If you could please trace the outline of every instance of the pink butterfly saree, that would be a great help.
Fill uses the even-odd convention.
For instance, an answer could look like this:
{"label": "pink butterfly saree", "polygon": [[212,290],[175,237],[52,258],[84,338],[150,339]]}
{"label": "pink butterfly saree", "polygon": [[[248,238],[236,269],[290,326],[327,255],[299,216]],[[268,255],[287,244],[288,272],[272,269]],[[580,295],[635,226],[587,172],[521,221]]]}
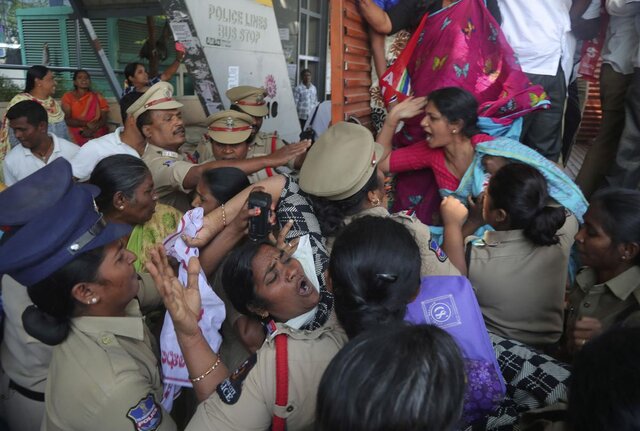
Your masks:
{"label": "pink butterfly saree", "polygon": [[[404,51],[379,80],[385,104],[400,101],[410,95],[425,96],[434,90],[446,87],[461,87],[473,93],[479,104],[479,126],[485,133],[518,139],[521,124],[513,121],[534,110],[548,107],[549,102],[542,86],[532,85],[520,67],[515,54],[483,0],[459,0],[448,7],[423,18]],[[397,175],[393,210],[414,209],[421,220],[428,224],[432,223],[432,214],[438,211],[439,200],[433,180],[432,172],[417,171]],[[420,125],[421,115],[405,122],[404,128],[394,137],[394,146],[401,147],[424,140],[424,133]]]}

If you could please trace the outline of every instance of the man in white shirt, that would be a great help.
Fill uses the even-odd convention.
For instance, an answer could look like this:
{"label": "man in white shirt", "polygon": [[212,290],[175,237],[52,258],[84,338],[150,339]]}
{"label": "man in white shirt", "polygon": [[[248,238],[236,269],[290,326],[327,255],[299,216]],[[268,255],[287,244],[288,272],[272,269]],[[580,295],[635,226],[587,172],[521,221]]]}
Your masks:
{"label": "man in white shirt", "polygon": [[301,128],[304,128],[306,122],[309,118],[313,109],[318,103],[316,87],[311,83],[311,72],[308,68],[301,71],[301,82],[294,90],[294,101],[295,101]]}
{"label": "man in white shirt", "polygon": [[79,147],[73,143],[48,132],[48,118],[46,110],[40,103],[30,100],[17,103],[7,111],[6,117],[16,137],[20,144],[15,146],[6,156],[4,162],[4,173],[6,186],[10,186],[38,170],[57,158],[62,157],[70,161],[78,151]]}
{"label": "man in white shirt", "polygon": [[[629,87],[626,94],[625,103],[625,114],[624,129],[621,136],[614,164],[606,178],[607,185],[636,189],[640,184],[640,44],[633,50],[633,73]],[[607,0],[607,10],[613,16],[622,16],[634,18],[636,37],[640,37],[640,0]]]}
{"label": "man in white shirt", "polygon": [[550,99],[551,105],[549,109],[535,111],[524,118],[521,142],[533,148],[552,161],[558,161],[562,146],[562,124],[567,91],[567,81],[570,75],[575,47],[575,39],[571,34],[570,12],[572,0],[498,0],[502,21],[501,28],[517,56],[522,69],[533,83],[542,85]]}
{"label": "man in white shirt", "polygon": [[[635,28],[635,16],[619,16],[611,14],[602,52],[602,66],[600,74],[600,95],[602,107],[602,120],[598,134],[588,151],[576,181],[587,198],[601,185],[608,171],[614,162],[619,143],[625,124],[625,98],[633,76],[634,69],[633,64],[639,45],[639,38]],[[615,0],[607,0],[607,6],[616,4]]]}
{"label": "man in white shirt", "polygon": [[139,98],[145,93],[132,92],[122,97],[120,104],[121,116],[124,126],[118,127],[113,133],[88,141],[78,152],[71,162],[74,177],[80,181],[84,181],[88,180],[95,166],[103,159],[109,156],[117,154],[128,154],[140,158],[144,152],[146,145],[145,139],[137,128],[134,116],[126,113],[127,109]]}

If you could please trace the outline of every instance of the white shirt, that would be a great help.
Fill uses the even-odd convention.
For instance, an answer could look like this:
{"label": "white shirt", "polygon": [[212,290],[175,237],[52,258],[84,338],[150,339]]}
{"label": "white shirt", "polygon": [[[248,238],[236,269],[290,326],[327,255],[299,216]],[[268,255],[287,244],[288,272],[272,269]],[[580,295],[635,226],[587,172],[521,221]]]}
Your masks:
{"label": "white shirt", "polygon": [[558,65],[561,60],[565,75],[570,75],[575,47],[575,38],[570,34],[571,26],[569,14],[571,0],[498,0],[503,22],[501,27],[509,43],[515,51],[524,72],[533,74],[553,76],[557,73]]}
{"label": "white shirt", "polygon": [[640,35],[640,0],[606,0],[606,6],[607,12],[612,16],[612,20],[609,26],[611,28],[613,24],[613,17],[625,17],[629,19],[633,19],[635,24],[635,37],[628,36],[628,38],[635,42],[635,46],[627,46],[628,52],[633,52],[635,55],[633,59],[633,67],[640,67],[640,47],[638,43],[638,39]]}
{"label": "white shirt", "polygon": [[109,156],[119,154],[128,154],[140,158],[140,156],[136,150],[120,140],[120,136],[125,127],[118,127],[114,132],[91,140],[84,144],[71,162],[73,175],[76,178],[80,181],[84,181],[88,180],[95,166],[103,159]]}
{"label": "white shirt", "polygon": [[6,156],[4,162],[4,168],[5,184],[9,186],[33,173],[59,157],[63,157],[68,161],[72,160],[80,148],[75,144],[65,139],[58,137],[55,134],[47,133],[53,140],[53,151],[46,163],[42,160],[34,155],[31,150],[24,147],[20,144],[14,147]]}
{"label": "white shirt", "polygon": [[[316,139],[327,130],[331,123],[331,101],[323,101],[313,110],[311,112],[305,124],[305,129],[311,127],[316,133]],[[313,116],[316,110],[315,119]],[[313,122],[312,124],[311,121],[313,117]]]}

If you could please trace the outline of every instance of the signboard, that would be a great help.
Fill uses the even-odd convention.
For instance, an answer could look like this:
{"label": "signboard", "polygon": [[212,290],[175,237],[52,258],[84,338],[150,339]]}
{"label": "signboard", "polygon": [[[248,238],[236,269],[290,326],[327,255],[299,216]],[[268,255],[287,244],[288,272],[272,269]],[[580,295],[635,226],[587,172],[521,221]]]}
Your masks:
{"label": "signboard", "polygon": [[269,114],[265,119],[262,131],[276,131],[287,141],[297,141],[300,129],[286,62],[280,39],[285,35],[278,27],[271,2],[262,0],[184,0],[195,28],[214,79],[215,85],[220,91],[220,98],[227,109],[231,103],[223,94],[228,88],[240,85],[248,85],[265,88],[267,92],[266,100],[269,108]]}

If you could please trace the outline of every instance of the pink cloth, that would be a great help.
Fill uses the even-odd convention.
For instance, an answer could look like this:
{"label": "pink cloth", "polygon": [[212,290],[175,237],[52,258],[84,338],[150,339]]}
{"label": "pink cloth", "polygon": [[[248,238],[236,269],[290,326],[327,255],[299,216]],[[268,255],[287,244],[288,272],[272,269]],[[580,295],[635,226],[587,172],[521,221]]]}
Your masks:
{"label": "pink cloth", "polygon": [[[433,149],[429,147],[425,141],[423,141],[392,151],[390,158],[390,172],[397,173],[409,171],[414,171],[429,168],[433,171],[438,189],[443,189],[456,190],[460,184],[460,179],[454,176],[449,170],[446,165],[445,160],[444,150],[440,148]],[[491,136],[484,134],[478,134],[472,137],[471,142],[474,147],[479,143],[494,140]]]}
{"label": "pink cloth", "polygon": [[[408,95],[425,96],[434,90],[446,87],[461,87],[472,93],[479,102],[478,116],[488,117],[497,123],[507,124],[533,110],[546,107],[548,98],[542,87],[532,85],[520,67],[514,52],[508,43],[498,24],[487,9],[483,0],[460,0],[452,5],[424,18],[402,54],[379,80],[386,103],[395,99],[402,99]],[[402,135],[398,136],[400,146],[416,142],[422,139],[423,133],[419,125],[422,115],[406,122]]]}

